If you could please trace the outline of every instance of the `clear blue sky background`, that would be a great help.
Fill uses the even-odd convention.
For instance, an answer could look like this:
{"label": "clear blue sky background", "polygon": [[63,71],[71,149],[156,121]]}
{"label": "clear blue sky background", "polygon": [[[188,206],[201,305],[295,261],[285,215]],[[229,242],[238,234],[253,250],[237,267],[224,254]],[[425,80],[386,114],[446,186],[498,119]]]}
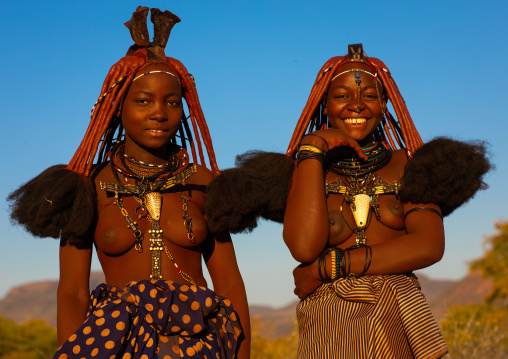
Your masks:
{"label": "clear blue sky background", "polygon": [[[445,219],[447,246],[444,260],[423,272],[434,278],[460,278],[467,273],[467,261],[482,255],[483,236],[494,233],[493,222],[507,217],[506,179],[508,175],[507,126],[508,46],[507,1],[327,1],[323,0],[307,1],[130,1],[89,0],[85,1],[3,1],[0,17],[2,40],[0,105],[2,169],[0,180],[0,244],[0,298],[12,287],[27,282],[58,278],[58,242],[51,239],[35,239],[9,223],[6,199],[10,192],[52,164],[67,163],[81,140],[89,121],[89,111],[98,97],[102,83],[110,66],[125,54],[132,41],[124,25],[139,4],[171,10],[183,20],[173,30],[166,53],[181,60],[195,77],[220,167],[231,167],[237,154],[253,149],[284,152],[319,68],[329,57],[346,54],[347,44],[362,42],[368,55],[378,57],[389,67],[405,99],[416,126],[425,142],[441,134],[465,140],[480,139],[489,141],[497,170],[487,177],[490,189],[478,194],[474,200]],[[294,299],[292,269],[295,264],[282,242],[280,225],[264,222],[253,234],[233,236],[250,303],[282,305]],[[95,259],[92,268],[100,269]]]}

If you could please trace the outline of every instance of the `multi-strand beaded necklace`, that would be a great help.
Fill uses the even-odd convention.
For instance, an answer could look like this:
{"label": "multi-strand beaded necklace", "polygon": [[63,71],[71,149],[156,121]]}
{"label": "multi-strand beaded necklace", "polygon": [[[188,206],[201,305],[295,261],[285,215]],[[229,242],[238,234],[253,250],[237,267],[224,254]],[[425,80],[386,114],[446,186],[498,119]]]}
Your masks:
{"label": "multi-strand beaded necklace", "polygon": [[[145,163],[125,154],[124,149],[125,144],[123,142],[112,148],[111,167],[117,182],[115,184],[100,182],[101,189],[113,194],[115,198],[115,203],[128,223],[128,227],[132,230],[136,239],[135,246],[136,250],[141,253],[143,249],[142,243],[143,235],[138,229],[138,225],[128,213],[122,202],[122,197],[132,195],[138,203],[135,210],[138,219],[147,218],[151,224],[151,228],[148,232],[150,236],[150,249],[152,256],[152,269],[150,279],[162,279],[161,270],[161,254],[163,250],[174,265],[180,275],[188,282],[195,284],[191,277],[180,269],[163,240],[163,231],[160,227],[160,217],[162,205],[162,192],[178,184],[182,183],[197,170],[195,165],[190,166],[187,152],[179,146],[174,146],[172,153],[169,157],[168,163],[161,165],[154,165]],[[188,212],[188,197],[182,193],[182,214],[190,243],[196,243],[192,229],[192,220]],[[119,174],[123,175],[126,185],[119,179]],[[134,180],[134,184],[129,183],[129,179]]]}
{"label": "multi-strand beaded necklace", "polygon": [[330,182],[326,181],[325,190],[327,197],[329,193],[342,194],[344,195],[343,201],[339,209],[343,215],[342,207],[344,202],[348,203],[354,215],[356,226],[350,225],[344,217],[346,223],[357,235],[356,242],[358,246],[366,245],[367,240],[365,233],[371,219],[371,213],[370,209],[372,208],[378,220],[380,219],[378,199],[379,194],[395,193],[397,195],[400,188],[400,183],[396,182],[389,185],[382,185],[382,178],[376,178],[375,172],[388,164],[391,158],[392,152],[381,144],[376,141],[366,146],[362,147],[363,152],[367,155],[368,159],[364,161],[358,157],[355,151],[349,148],[340,149],[332,155],[325,156],[325,166],[332,172],[341,176]]}

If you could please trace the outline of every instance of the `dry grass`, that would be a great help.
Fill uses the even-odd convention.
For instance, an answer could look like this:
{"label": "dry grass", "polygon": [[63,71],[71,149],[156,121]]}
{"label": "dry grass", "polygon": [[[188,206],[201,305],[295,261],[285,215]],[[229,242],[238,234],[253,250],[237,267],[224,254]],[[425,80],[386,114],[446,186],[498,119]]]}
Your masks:
{"label": "dry grass", "polygon": [[451,352],[443,358],[448,359],[503,359],[508,358],[508,310],[504,308],[495,307],[482,304],[483,305],[475,305],[455,307],[451,308],[448,317],[441,324],[443,334]]}

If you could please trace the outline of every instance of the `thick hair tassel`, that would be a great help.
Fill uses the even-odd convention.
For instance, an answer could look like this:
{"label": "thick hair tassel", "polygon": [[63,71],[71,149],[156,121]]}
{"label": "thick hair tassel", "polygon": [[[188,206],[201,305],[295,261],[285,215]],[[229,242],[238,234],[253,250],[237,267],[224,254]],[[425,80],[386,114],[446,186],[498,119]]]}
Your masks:
{"label": "thick hair tassel", "polygon": [[167,10],[163,12],[156,8],[151,8],[151,20],[154,25],[154,37],[151,46],[161,47],[163,49],[165,48],[172,29],[175,24],[181,21],[179,17]]}
{"label": "thick hair tassel", "polygon": [[[135,44],[132,46],[142,47],[147,47],[150,43],[149,38],[149,34],[147,24],[147,16],[149,11],[149,7],[138,6],[136,10],[133,14],[130,20],[123,24],[129,29],[132,38]],[[129,55],[130,50],[127,54]]]}

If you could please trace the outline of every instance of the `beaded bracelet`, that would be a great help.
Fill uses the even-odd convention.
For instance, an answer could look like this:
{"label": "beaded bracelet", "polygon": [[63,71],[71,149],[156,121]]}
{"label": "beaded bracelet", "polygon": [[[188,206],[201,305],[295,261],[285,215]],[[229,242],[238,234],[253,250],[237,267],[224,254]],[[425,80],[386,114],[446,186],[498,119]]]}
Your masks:
{"label": "beaded bracelet", "polygon": [[417,211],[428,211],[436,213],[441,219],[442,221],[443,219],[443,215],[437,210],[433,208],[429,207],[416,207],[407,211],[404,216],[404,221],[405,221],[407,216],[411,213]]}
{"label": "beaded bracelet", "polygon": [[326,268],[326,255],[330,252],[330,248],[326,248],[320,255],[318,259],[318,272],[319,276],[324,283],[329,282],[331,281],[331,277],[328,276]]}
{"label": "beaded bracelet", "polygon": [[[355,276],[355,274],[351,272],[351,249],[353,248],[349,248],[344,251],[344,257],[346,257],[346,253],[347,255],[347,273],[346,271],[346,267],[344,264],[344,277]],[[346,261],[345,259],[343,260]]]}
{"label": "beaded bracelet", "polygon": [[324,156],[323,153],[319,153],[303,151],[297,153],[297,166],[303,161],[309,159],[315,159],[319,161],[322,164],[324,160]]}
{"label": "beaded bracelet", "polygon": [[309,133],[304,136],[312,136],[316,137],[320,139],[325,143],[326,147],[326,152],[328,152],[329,148],[327,141],[322,137],[316,134],[312,133]]}
{"label": "beaded bracelet", "polygon": [[304,144],[299,146],[298,152],[303,151],[308,151],[310,152],[323,154],[323,150],[317,146],[310,144]]}
{"label": "beaded bracelet", "polygon": [[336,251],[334,250],[332,251],[331,252],[331,263],[332,271],[331,278],[333,281],[337,277],[336,264]]}
{"label": "beaded bracelet", "polygon": [[334,250],[336,258],[336,262],[335,267],[334,266],[333,270],[335,273],[336,278],[344,277],[345,275],[345,259],[344,252],[345,251],[340,248],[336,247]]}
{"label": "beaded bracelet", "polygon": [[[372,250],[370,246],[366,245],[360,245],[362,246],[355,245],[344,250],[344,262],[341,268],[343,269],[342,276],[345,277],[357,277],[364,276],[370,267],[372,259]],[[359,248],[365,248],[365,256],[364,267],[361,274],[357,275],[351,272],[351,251]],[[347,260],[346,258],[347,255]],[[346,264],[347,261],[347,266]]]}
{"label": "beaded bracelet", "polygon": [[[353,246],[346,249],[345,250],[337,247],[331,247],[324,250],[320,255],[318,261],[318,272],[319,276],[323,282],[330,282],[340,278],[364,276],[371,264],[372,256],[372,250],[370,246],[366,245],[364,246]],[[351,272],[351,251],[363,247],[365,248],[365,260],[363,270],[359,276]],[[328,276],[326,265],[326,255],[330,252],[331,264],[331,276]]]}
{"label": "beaded bracelet", "polygon": [[372,258],[372,250],[370,246],[366,245],[365,246],[366,252],[366,256],[364,266],[364,268],[361,274],[359,275],[361,276],[365,275],[370,266]]}

